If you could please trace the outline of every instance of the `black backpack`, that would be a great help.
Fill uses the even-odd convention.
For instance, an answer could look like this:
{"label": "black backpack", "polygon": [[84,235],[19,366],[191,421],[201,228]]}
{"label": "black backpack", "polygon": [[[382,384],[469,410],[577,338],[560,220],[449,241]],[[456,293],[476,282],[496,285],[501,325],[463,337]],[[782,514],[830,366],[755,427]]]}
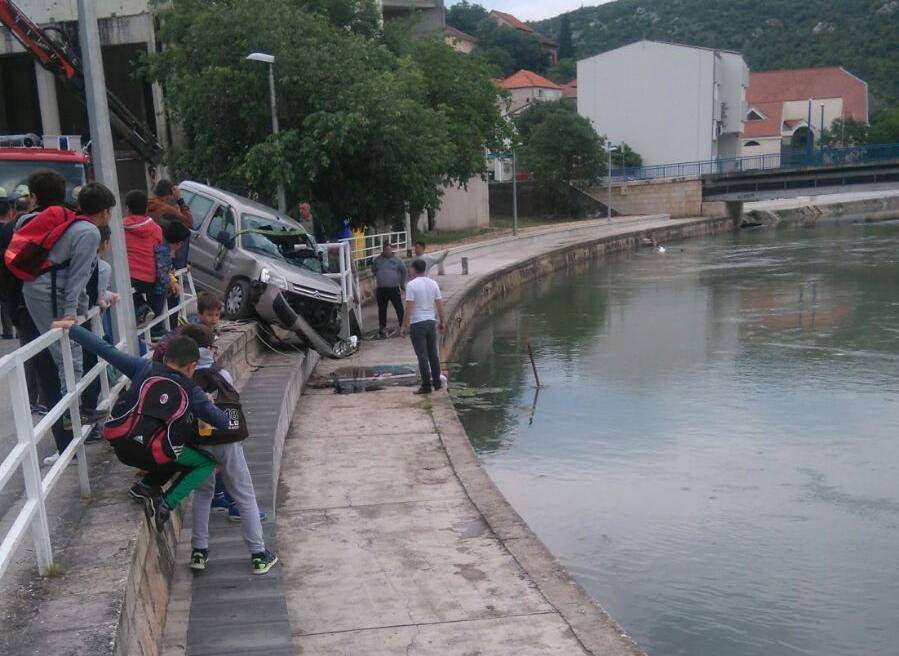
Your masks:
{"label": "black backpack", "polygon": [[23,282],[6,267],[5,254],[15,232],[17,223],[22,219],[26,222],[35,216],[38,212],[33,212],[19,216],[0,226],[0,299],[10,308],[19,308],[25,305],[22,295]]}
{"label": "black backpack", "polygon": [[194,383],[207,393],[212,395],[215,406],[229,417],[229,427],[225,429],[217,429],[213,428],[209,434],[204,435],[202,430],[198,432],[193,442],[196,446],[225,444],[242,441],[249,436],[247,422],[243,412],[239,392],[220,374],[220,367],[214,366],[210,368],[198,369],[194,375]]}

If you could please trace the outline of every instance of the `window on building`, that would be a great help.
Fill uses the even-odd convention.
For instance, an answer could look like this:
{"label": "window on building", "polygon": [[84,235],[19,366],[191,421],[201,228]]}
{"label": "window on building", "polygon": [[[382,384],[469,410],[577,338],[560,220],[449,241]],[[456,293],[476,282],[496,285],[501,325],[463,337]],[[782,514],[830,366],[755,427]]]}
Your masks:
{"label": "window on building", "polygon": [[745,147],[756,147],[761,145],[758,141],[750,140],[751,141],[747,141],[742,145]]}
{"label": "window on building", "polygon": [[747,121],[753,121],[764,120],[765,117],[760,113],[754,109],[751,109],[747,114]]}

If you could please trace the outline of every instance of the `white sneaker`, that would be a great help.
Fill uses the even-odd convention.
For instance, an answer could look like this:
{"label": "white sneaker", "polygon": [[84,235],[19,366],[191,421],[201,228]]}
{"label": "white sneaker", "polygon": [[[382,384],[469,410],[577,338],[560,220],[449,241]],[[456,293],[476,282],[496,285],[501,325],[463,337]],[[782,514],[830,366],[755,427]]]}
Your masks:
{"label": "white sneaker", "polygon": [[[60,455],[57,453],[47,457],[43,459],[43,466],[53,466],[59,459]],[[68,465],[70,466],[74,464],[77,459],[77,454],[69,461]]]}

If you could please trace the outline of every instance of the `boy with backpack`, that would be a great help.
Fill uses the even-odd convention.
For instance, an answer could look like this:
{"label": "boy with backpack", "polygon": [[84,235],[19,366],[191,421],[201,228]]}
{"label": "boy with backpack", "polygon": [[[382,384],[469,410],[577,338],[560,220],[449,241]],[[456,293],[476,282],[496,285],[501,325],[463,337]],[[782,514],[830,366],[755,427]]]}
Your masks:
{"label": "boy with backpack", "polygon": [[148,520],[161,532],[173,509],[211,474],[216,462],[205,454],[187,445],[196,438],[197,418],[219,430],[227,430],[231,423],[228,415],[214,406],[206,394],[191,381],[200,355],[195,341],[188,337],[179,336],[170,340],[163,363],[148,361],[122,352],[79,325],[71,317],[53,322],[52,327],[68,329],[71,338],[128,377],[132,386],[117,402],[103,429],[103,436],[112,445],[117,457],[123,464],[144,470],[166,481],[175,472],[176,479],[165,492],[145,481],[140,488]]}
{"label": "boy with backpack", "polygon": [[[20,219],[4,257],[7,269],[23,281],[22,294],[29,314],[40,333],[46,333],[55,319],[74,318],[88,309],[87,285],[96,265],[100,236],[97,226],[109,224],[111,208],[115,206],[116,200],[108,188],[98,183],[88,183],[81,188],[78,197],[79,215],[60,205],[51,206],[29,219]],[[60,343],[56,342],[49,347],[59,372],[61,390],[65,390],[65,377]],[[80,346],[72,345],[72,355],[75,378],[79,380],[83,372]]]}
{"label": "boy with backpack", "polygon": [[[250,554],[253,574],[260,575],[267,573],[278,561],[277,556],[265,547],[259,510],[251,477],[242,446],[242,440],[247,436],[245,420],[240,409],[239,394],[233,387],[233,380],[229,372],[215,364],[211,348],[215,337],[209,327],[202,324],[189,324],[181,327],[180,334],[194,339],[199,346],[200,358],[194,377],[196,384],[213,397],[215,403],[234,417],[234,425],[227,431],[211,430],[207,436],[202,429],[196,439],[197,448],[210,454],[217,463],[222,481],[229,491],[239,515],[244,540]],[[216,480],[211,476],[202,482],[195,492],[193,510],[192,548],[190,568],[200,571],[205,570],[208,559],[210,507],[216,491]]]}

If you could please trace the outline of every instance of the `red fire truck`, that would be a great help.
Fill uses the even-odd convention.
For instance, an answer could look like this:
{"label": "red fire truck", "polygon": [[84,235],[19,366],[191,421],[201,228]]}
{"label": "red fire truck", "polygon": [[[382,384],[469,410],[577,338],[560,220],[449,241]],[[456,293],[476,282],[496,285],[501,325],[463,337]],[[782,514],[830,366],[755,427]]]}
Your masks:
{"label": "red fire truck", "polygon": [[26,185],[29,174],[37,169],[52,169],[61,175],[67,181],[67,201],[73,201],[73,191],[85,183],[89,176],[89,156],[81,149],[81,139],[77,136],[64,136],[40,138],[35,134],[0,137],[0,186],[11,196],[15,193],[16,189]]}

